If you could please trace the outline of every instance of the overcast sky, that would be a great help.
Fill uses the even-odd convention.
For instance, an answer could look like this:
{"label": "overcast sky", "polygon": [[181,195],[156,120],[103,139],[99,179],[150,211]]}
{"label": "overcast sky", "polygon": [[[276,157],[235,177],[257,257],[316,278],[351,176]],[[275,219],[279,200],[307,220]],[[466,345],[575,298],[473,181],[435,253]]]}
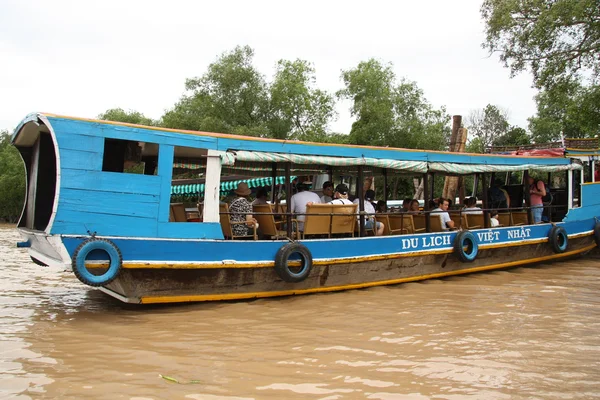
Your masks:
{"label": "overcast sky", "polygon": [[[140,112],[156,120],[183,95],[185,79],[202,75],[209,64],[221,54],[239,45],[248,45],[255,50],[254,65],[270,80],[279,59],[303,59],[315,63],[318,88],[334,92],[342,87],[340,70],[354,68],[359,62],[373,58],[392,63],[396,75],[416,82],[435,107],[446,106],[448,113],[466,116],[472,110],[493,104],[509,110],[509,123],[526,128],[528,118],[535,113],[534,94],[529,73],[512,78],[496,56],[489,57],[481,47],[484,29],[479,12],[481,0],[377,1],[222,1],[218,2],[170,0],[68,1],[0,0],[0,129],[12,130],[27,113],[37,111],[92,118],[110,108],[119,107]],[[338,103],[339,118],[330,126],[334,131],[348,133],[352,122],[347,103]]]}

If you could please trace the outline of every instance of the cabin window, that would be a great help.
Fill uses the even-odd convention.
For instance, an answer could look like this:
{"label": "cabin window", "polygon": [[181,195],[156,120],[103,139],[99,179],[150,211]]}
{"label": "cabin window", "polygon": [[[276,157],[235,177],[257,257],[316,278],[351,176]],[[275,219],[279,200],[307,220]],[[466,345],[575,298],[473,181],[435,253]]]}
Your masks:
{"label": "cabin window", "polygon": [[104,142],[104,149],[102,171],[136,174],[155,175],[157,171],[158,159],[158,145],[136,141],[106,138]]}
{"label": "cabin window", "polygon": [[171,194],[169,222],[203,222],[204,194],[208,149],[174,146],[174,155],[171,188]]}

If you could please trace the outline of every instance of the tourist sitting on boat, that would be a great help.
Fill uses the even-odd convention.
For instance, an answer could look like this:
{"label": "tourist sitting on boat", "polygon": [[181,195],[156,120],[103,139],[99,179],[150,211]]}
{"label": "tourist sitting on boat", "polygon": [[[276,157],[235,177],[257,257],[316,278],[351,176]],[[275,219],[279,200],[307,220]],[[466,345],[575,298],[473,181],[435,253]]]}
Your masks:
{"label": "tourist sitting on boat", "polygon": [[346,184],[341,183],[336,186],[334,193],[334,199],[328,203],[332,204],[353,204],[348,198],[348,192],[349,190]]}
{"label": "tourist sitting on boat", "polygon": [[498,213],[498,211],[497,210],[493,210],[491,211],[490,212],[490,224],[492,228],[495,227],[499,226]]}
{"label": "tourist sitting on boat", "polygon": [[477,201],[477,197],[469,197],[465,199],[465,206],[462,210],[463,215],[464,214],[482,214],[483,212],[480,208],[476,206]]}
{"label": "tourist sitting on boat", "polygon": [[252,206],[259,205],[268,204],[268,193],[266,188],[262,187],[257,190],[256,199],[252,202]]}
{"label": "tourist sitting on boat", "polygon": [[323,183],[323,195],[320,199],[321,203],[327,203],[333,200],[334,187],[333,182],[329,181],[327,181]]}
{"label": "tourist sitting on boat", "polygon": [[413,199],[410,201],[409,212],[409,213],[413,214],[417,214],[420,213],[420,207],[419,202],[417,199]]}
{"label": "tourist sitting on boat", "polygon": [[543,198],[546,194],[545,186],[544,182],[539,180],[535,180],[532,176],[528,176],[528,180],[530,197],[530,205],[533,217],[534,224],[541,223],[542,219],[543,209]]}
{"label": "tourist sitting on boat", "polygon": [[387,213],[388,211],[386,202],[383,200],[379,200],[376,205],[375,209],[376,213]]}
{"label": "tourist sitting on boat", "polygon": [[308,190],[311,184],[311,182],[306,181],[297,185],[298,192],[291,197],[290,204],[290,212],[297,215],[296,219],[298,220],[298,230],[303,232],[305,216],[306,212],[306,207],[308,203],[321,203],[319,196],[315,193]]}
{"label": "tourist sitting on boat", "polygon": [[258,223],[253,217],[252,213],[253,211],[252,206],[247,197],[251,194],[251,190],[246,182],[239,182],[234,192],[237,197],[230,202],[229,209],[231,222],[241,222],[246,221],[246,224],[232,224],[232,229],[235,236],[248,236],[249,227],[251,227]]}
{"label": "tourist sitting on boat", "polygon": [[402,208],[401,212],[409,212],[410,210],[410,206],[413,199],[407,198],[406,197],[403,201]]}
{"label": "tourist sitting on boat", "polygon": [[453,229],[455,226],[454,221],[450,217],[447,211],[450,203],[448,199],[444,198],[439,198],[438,203],[438,207],[432,210],[432,216],[436,215],[440,217],[441,221],[442,229],[447,230]]}
{"label": "tourist sitting on boat", "polygon": [[[376,223],[375,232],[376,236],[381,236],[384,231],[384,224],[378,221],[375,221],[375,209],[372,203],[373,198],[374,200],[375,192],[372,190],[367,190],[365,193],[364,210],[367,215],[365,215],[364,225],[366,230],[371,230],[374,228],[374,224]],[[353,203],[355,204],[359,204],[359,200],[360,199],[356,198]]]}

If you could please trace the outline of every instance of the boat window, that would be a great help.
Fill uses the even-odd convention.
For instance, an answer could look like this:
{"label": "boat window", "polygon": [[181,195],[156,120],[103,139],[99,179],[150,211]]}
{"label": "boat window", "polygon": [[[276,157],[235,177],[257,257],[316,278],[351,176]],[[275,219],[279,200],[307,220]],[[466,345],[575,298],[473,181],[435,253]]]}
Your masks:
{"label": "boat window", "polygon": [[170,222],[201,222],[203,219],[203,213],[204,201],[203,203],[208,149],[175,146],[174,151],[174,155],[171,188],[171,199]]}
{"label": "boat window", "polygon": [[102,171],[136,174],[155,175],[157,171],[158,159],[158,145],[143,142],[106,138],[104,144],[104,149]]}

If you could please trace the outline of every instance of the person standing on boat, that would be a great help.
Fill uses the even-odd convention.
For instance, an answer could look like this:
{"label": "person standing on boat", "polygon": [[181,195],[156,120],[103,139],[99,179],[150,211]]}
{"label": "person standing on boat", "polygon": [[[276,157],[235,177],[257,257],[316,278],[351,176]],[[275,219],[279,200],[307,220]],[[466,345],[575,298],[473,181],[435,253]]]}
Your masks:
{"label": "person standing on boat", "polygon": [[253,209],[251,204],[248,200],[251,190],[246,182],[239,182],[234,192],[237,197],[231,201],[229,208],[231,222],[246,222],[245,224],[241,223],[232,224],[232,229],[235,236],[248,236],[249,227],[251,227],[258,223],[253,217],[252,213]]}
{"label": "person standing on boat", "polygon": [[451,229],[455,227],[454,221],[450,217],[448,211],[449,204],[449,200],[441,197],[438,201],[438,207],[432,210],[432,216],[437,215],[441,220],[442,229],[447,230]]}
{"label": "person standing on boat", "polygon": [[328,203],[332,201],[333,200],[334,188],[333,182],[329,181],[327,181],[323,183],[323,195],[320,199],[322,204],[323,203]]}
{"label": "person standing on boat", "polygon": [[530,197],[530,206],[532,211],[533,219],[534,224],[541,223],[542,219],[543,209],[543,202],[542,198],[546,195],[545,185],[543,181],[538,180],[536,181],[532,176],[528,176],[529,189]]}
{"label": "person standing on boat", "polygon": [[319,196],[315,193],[308,190],[312,182],[308,182],[298,183],[297,188],[298,192],[291,197],[290,204],[290,210],[292,213],[297,215],[298,227],[299,231],[303,232],[305,216],[306,212],[307,204],[319,203],[321,202]]}
{"label": "person standing on boat", "polygon": [[[365,215],[365,220],[364,225],[367,230],[374,230],[376,235],[377,236],[381,236],[384,231],[384,224],[380,222],[375,220],[375,209],[372,202],[375,196],[375,192],[372,190],[367,190],[365,193],[364,210],[367,215]],[[356,198],[353,203],[355,204],[359,204],[359,200],[360,199]],[[377,228],[373,229],[375,223]]]}

